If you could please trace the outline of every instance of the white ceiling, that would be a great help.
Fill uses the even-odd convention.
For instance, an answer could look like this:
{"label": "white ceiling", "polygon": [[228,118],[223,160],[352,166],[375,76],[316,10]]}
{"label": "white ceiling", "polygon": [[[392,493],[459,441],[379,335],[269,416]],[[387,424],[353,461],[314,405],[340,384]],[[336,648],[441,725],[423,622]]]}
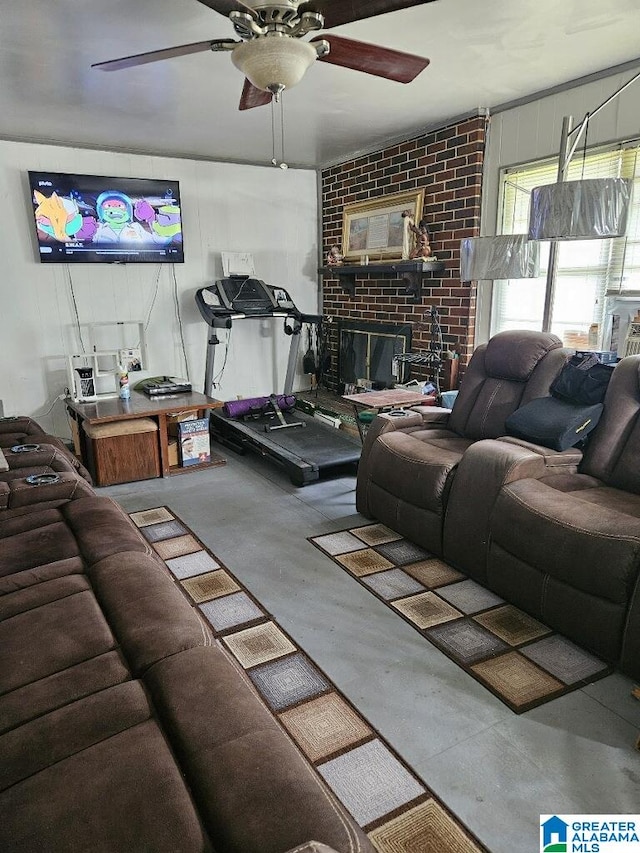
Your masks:
{"label": "white ceiling", "polygon": [[[230,22],[195,0],[2,0],[0,14],[0,138],[78,144],[100,148],[266,164],[272,157],[272,117],[269,105],[239,113],[237,107],[244,80],[227,53],[201,53],[111,73],[90,69],[90,63],[206,39],[236,37]],[[285,157],[290,164],[314,168],[348,159],[353,154],[378,148],[391,139],[407,138],[454,118],[503,104],[623,63],[640,61],[640,0],[441,0],[333,29],[331,33],[429,57],[432,64],[411,84],[403,85],[324,63],[315,63],[300,84],[284,94]]]}

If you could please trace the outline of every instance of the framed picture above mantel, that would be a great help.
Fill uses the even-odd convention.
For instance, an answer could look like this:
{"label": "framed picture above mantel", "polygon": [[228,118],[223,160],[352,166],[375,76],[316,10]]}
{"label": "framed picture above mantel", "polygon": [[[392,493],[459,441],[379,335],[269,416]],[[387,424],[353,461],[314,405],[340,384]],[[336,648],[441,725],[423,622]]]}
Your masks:
{"label": "framed picture above mantel", "polygon": [[397,260],[408,257],[411,244],[411,234],[409,228],[409,218],[415,223],[420,222],[424,200],[424,189],[386,196],[345,206],[343,214],[343,225],[342,244],[344,261],[371,263]]}

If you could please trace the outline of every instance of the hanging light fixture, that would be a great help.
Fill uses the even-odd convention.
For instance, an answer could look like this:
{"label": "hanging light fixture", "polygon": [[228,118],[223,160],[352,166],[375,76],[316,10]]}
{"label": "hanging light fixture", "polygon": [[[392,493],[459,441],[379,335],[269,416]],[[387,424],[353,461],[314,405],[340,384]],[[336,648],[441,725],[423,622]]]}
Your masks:
{"label": "hanging light fixture", "polygon": [[569,164],[584,132],[586,156],[586,136],[590,119],[617,97],[640,77],[638,72],[590,113],[586,114],[582,121],[572,127],[572,116],[566,116],[563,121],[559,158],[557,183],[532,189],[529,223],[529,238],[533,240],[569,240],[600,239],[625,236],[626,232],[632,187],[632,181],[620,178],[601,178],[572,181],[565,180]]}
{"label": "hanging light fixture", "polygon": [[536,278],[539,274],[539,243],[530,242],[525,234],[511,234],[494,236],[461,239],[460,257],[461,281],[469,281],[526,278]]}
{"label": "hanging light fixture", "polygon": [[[580,226],[571,224],[575,214],[554,217],[550,214],[536,217],[533,198],[537,188],[533,190],[530,214],[530,234],[556,234],[551,240],[548,263],[542,326],[542,331],[549,332],[551,328],[558,259],[558,241],[562,239],[586,239],[602,238],[605,229],[603,223],[607,223],[608,236],[625,236],[631,187],[627,189],[619,182],[615,190],[600,183],[599,190],[587,190],[586,197],[591,191],[592,201],[586,207]],[[575,189],[563,190],[563,184],[587,182],[566,182],[566,175],[569,163],[578,145],[581,135],[587,131],[589,120],[640,78],[640,72],[638,72],[598,106],[593,112],[587,113],[582,121],[572,128],[573,117],[565,116],[563,120],[558,166],[557,182],[549,186],[556,189],[545,196],[549,212],[566,209],[566,193],[575,193]],[[598,202],[593,201],[594,192],[599,197]],[[616,212],[606,211],[609,204]],[[569,238],[563,236],[563,232],[573,234]],[[538,195],[537,199],[544,199],[545,195]],[[552,204],[555,196],[558,204]]]}
{"label": "hanging light fixture", "polygon": [[[506,280],[538,277],[540,252],[538,243],[528,241],[527,234],[510,233],[501,235],[466,238],[461,240],[460,251],[460,281]],[[511,182],[506,182],[517,192],[529,194],[527,190]],[[512,230],[515,230],[516,207],[514,202]],[[503,204],[507,200],[503,196]]]}
{"label": "hanging light fixture", "polygon": [[601,239],[625,236],[626,232],[632,188],[632,181],[620,178],[599,178],[560,182],[532,189],[528,237],[532,240],[570,240]]}

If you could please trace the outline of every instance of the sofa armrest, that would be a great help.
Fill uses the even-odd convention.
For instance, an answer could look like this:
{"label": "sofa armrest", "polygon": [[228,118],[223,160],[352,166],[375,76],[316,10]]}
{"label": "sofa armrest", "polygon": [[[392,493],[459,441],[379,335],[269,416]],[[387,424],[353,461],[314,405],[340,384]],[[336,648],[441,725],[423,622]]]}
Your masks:
{"label": "sofa armrest", "polygon": [[450,411],[439,407],[422,406],[415,409],[398,410],[394,412],[378,414],[367,431],[364,440],[358,468],[358,477],[356,491],[356,505],[359,512],[367,515],[366,506],[367,502],[365,494],[366,486],[364,480],[372,447],[379,436],[397,430],[411,430],[435,428],[446,428]]}
{"label": "sofa armrest", "polygon": [[548,470],[544,455],[536,451],[538,446],[529,447],[497,439],[486,439],[474,443],[466,450],[457,468],[447,505],[443,536],[443,553],[446,560],[481,582],[486,582],[486,557],[488,549],[490,516],[495,502],[503,485],[523,478],[541,478]]}
{"label": "sofa armrest", "polygon": [[422,417],[423,421],[423,426],[427,428],[431,427],[446,428],[451,414],[451,410],[446,408],[433,406],[419,405],[411,407],[410,411],[419,413]]}
{"label": "sofa armrest", "polygon": [[[75,474],[75,469],[68,453],[63,453],[55,446],[44,443],[32,444],[35,449],[16,452],[9,448],[4,448],[4,457],[7,464],[7,470],[17,470],[23,468],[38,468],[43,469],[47,468],[53,471],[63,471]],[[23,445],[27,448],[31,445]]]}
{"label": "sofa armrest", "polygon": [[94,491],[88,484],[74,473],[61,472],[56,474],[45,474],[40,484],[29,483],[26,479],[14,479],[6,483],[0,484],[0,506],[5,512],[18,511],[34,505],[40,505],[41,508],[57,506],[68,501],[87,495],[94,496]]}
{"label": "sofa armrest", "polygon": [[398,430],[415,429],[446,428],[451,410],[425,406],[414,409],[404,409],[378,414],[367,431],[363,444],[361,462],[368,456],[371,447],[379,435]]}
{"label": "sofa armrest", "polygon": [[216,643],[212,646],[198,646],[160,660],[146,671],[143,677],[209,835],[214,841],[225,840],[215,850],[261,853],[268,851],[306,850],[310,839],[321,838],[328,847],[340,853],[376,853],[372,843],[310,765],[260,698],[246,673],[229,653]]}
{"label": "sofa armrest", "polygon": [[545,463],[545,467],[552,469],[565,468],[575,473],[583,457],[583,452],[579,449],[574,447],[563,451],[557,451],[550,448],[535,444],[526,440],[513,437],[501,437],[498,441],[519,446],[536,453],[544,458]]}
{"label": "sofa armrest", "polygon": [[12,435],[19,433],[26,435],[43,435],[45,430],[35,421],[27,416],[5,416],[0,419],[0,435],[7,434]]}

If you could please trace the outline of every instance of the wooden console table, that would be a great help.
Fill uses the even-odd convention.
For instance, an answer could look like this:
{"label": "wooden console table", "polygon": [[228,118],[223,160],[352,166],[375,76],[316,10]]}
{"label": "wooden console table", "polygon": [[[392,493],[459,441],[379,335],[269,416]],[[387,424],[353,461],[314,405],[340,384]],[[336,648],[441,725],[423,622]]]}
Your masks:
{"label": "wooden console table", "polygon": [[209,409],[216,408],[223,404],[219,401],[196,392],[150,397],[142,392],[132,390],[130,400],[124,400],[113,398],[83,403],[76,402],[71,399],[65,401],[68,412],[72,419],[75,450],[85,466],[89,458],[88,439],[82,427],[83,421],[92,425],[145,418],[151,418],[157,421],[161,474],[164,478],[174,474],[194,471],[213,466],[225,464],[226,460],[211,452],[211,461],[185,467],[170,464],[169,447],[168,418],[177,414],[196,413],[197,417],[205,417]]}

